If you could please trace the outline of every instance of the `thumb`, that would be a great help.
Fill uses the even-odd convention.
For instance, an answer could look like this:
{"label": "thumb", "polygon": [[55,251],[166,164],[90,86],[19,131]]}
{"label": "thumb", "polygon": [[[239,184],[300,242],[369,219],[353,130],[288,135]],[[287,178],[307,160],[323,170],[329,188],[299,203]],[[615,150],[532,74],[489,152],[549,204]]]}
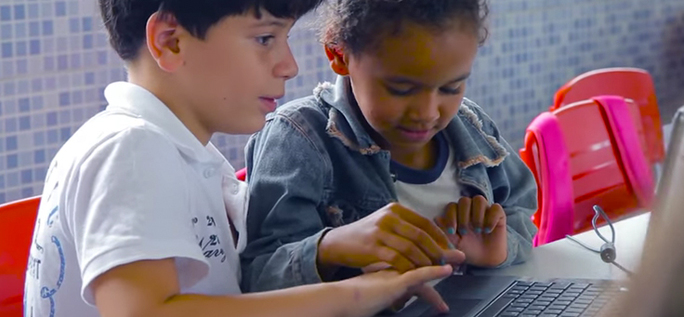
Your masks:
{"label": "thumb", "polygon": [[413,270],[409,271],[405,273],[401,276],[401,280],[405,289],[413,288],[433,280],[440,279],[449,276],[452,272],[453,268],[449,265],[443,266],[431,266],[423,267]]}

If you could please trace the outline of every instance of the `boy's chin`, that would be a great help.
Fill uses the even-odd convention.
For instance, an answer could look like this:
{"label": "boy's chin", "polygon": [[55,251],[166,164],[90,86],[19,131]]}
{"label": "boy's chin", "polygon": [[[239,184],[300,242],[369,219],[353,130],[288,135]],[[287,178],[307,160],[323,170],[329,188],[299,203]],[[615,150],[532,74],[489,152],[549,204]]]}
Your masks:
{"label": "boy's chin", "polygon": [[228,134],[245,135],[250,135],[260,131],[265,125],[265,116],[257,117],[246,118],[227,127],[220,132]]}

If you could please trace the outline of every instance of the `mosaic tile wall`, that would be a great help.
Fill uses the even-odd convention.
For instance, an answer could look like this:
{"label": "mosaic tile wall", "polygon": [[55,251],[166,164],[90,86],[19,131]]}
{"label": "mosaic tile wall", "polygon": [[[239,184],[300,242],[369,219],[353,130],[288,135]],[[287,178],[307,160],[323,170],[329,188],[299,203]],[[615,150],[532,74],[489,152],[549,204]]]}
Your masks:
{"label": "mosaic tile wall", "polygon": [[[547,108],[556,89],[573,76],[591,69],[614,66],[644,67],[654,75],[663,117],[668,120],[678,105],[684,105],[684,0],[493,0],[491,7],[491,37],[481,51],[466,95],[481,104],[499,125],[503,133],[515,147],[519,146],[526,126],[535,115]],[[0,203],[34,195],[40,194],[48,163],[65,140],[87,119],[102,109],[104,102],[102,92],[108,82],[126,79],[119,58],[109,49],[94,0],[0,0]],[[333,79],[321,49],[312,32],[299,27],[291,36],[293,50],[300,65],[300,75],[287,84],[288,93],[284,101],[309,94],[318,82]],[[243,150],[246,136],[216,136],[213,141],[236,167],[244,165]]]}

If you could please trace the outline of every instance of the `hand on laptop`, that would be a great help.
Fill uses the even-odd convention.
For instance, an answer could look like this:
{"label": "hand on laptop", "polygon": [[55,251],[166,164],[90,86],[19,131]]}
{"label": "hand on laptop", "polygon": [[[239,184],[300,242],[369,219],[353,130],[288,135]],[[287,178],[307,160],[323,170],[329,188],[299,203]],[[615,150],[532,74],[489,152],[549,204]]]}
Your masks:
{"label": "hand on laptop", "polygon": [[445,209],[445,214],[434,221],[447,233],[451,243],[459,250],[464,251],[466,258],[466,263],[482,267],[496,267],[505,261],[507,257],[507,242],[506,215],[500,204],[489,205],[485,197],[479,195],[473,198],[465,197],[461,198],[458,203],[451,203]]}
{"label": "hand on laptop", "polygon": [[[419,297],[439,311],[443,313],[448,312],[449,308],[440,295],[432,286],[425,283],[416,283],[402,294],[400,297],[396,297],[389,308],[392,312],[397,312],[405,307],[406,303],[415,296]],[[376,263],[361,269],[366,274],[370,274],[387,270],[392,270],[391,264],[383,263]],[[448,275],[438,277],[440,278],[448,276]],[[405,273],[408,274],[416,270]],[[426,279],[426,282],[430,281]]]}
{"label": "hand on laptop", "polygon": [[449,249],[449,242],[445,233],[433,222],[398,204],[394,203],[388,205],[366,217],[350,224],[333,229],[323,236],[319,244],[318,251],[318,258],[319,272],[325,272],[340,266],[362,268],[375,263],[383,262],[388,264],[401,273],[406,272],[418,267],[445,264],[459,265],[466,259],[462,251]]}

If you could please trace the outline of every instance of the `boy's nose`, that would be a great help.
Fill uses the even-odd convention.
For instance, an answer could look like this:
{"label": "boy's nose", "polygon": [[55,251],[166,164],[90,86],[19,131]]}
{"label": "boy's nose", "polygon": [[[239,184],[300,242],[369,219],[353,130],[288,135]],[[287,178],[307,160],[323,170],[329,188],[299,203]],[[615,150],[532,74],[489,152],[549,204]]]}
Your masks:
{"label": "boy's nose", "polygon": [[275,66],[274,73],[275,77],[283,78],[286,80],[290,79],[294,77],[298,74],[298,66],[294,57],[289,47],[288,47],[287,51],[282,61],[281,61]]}

